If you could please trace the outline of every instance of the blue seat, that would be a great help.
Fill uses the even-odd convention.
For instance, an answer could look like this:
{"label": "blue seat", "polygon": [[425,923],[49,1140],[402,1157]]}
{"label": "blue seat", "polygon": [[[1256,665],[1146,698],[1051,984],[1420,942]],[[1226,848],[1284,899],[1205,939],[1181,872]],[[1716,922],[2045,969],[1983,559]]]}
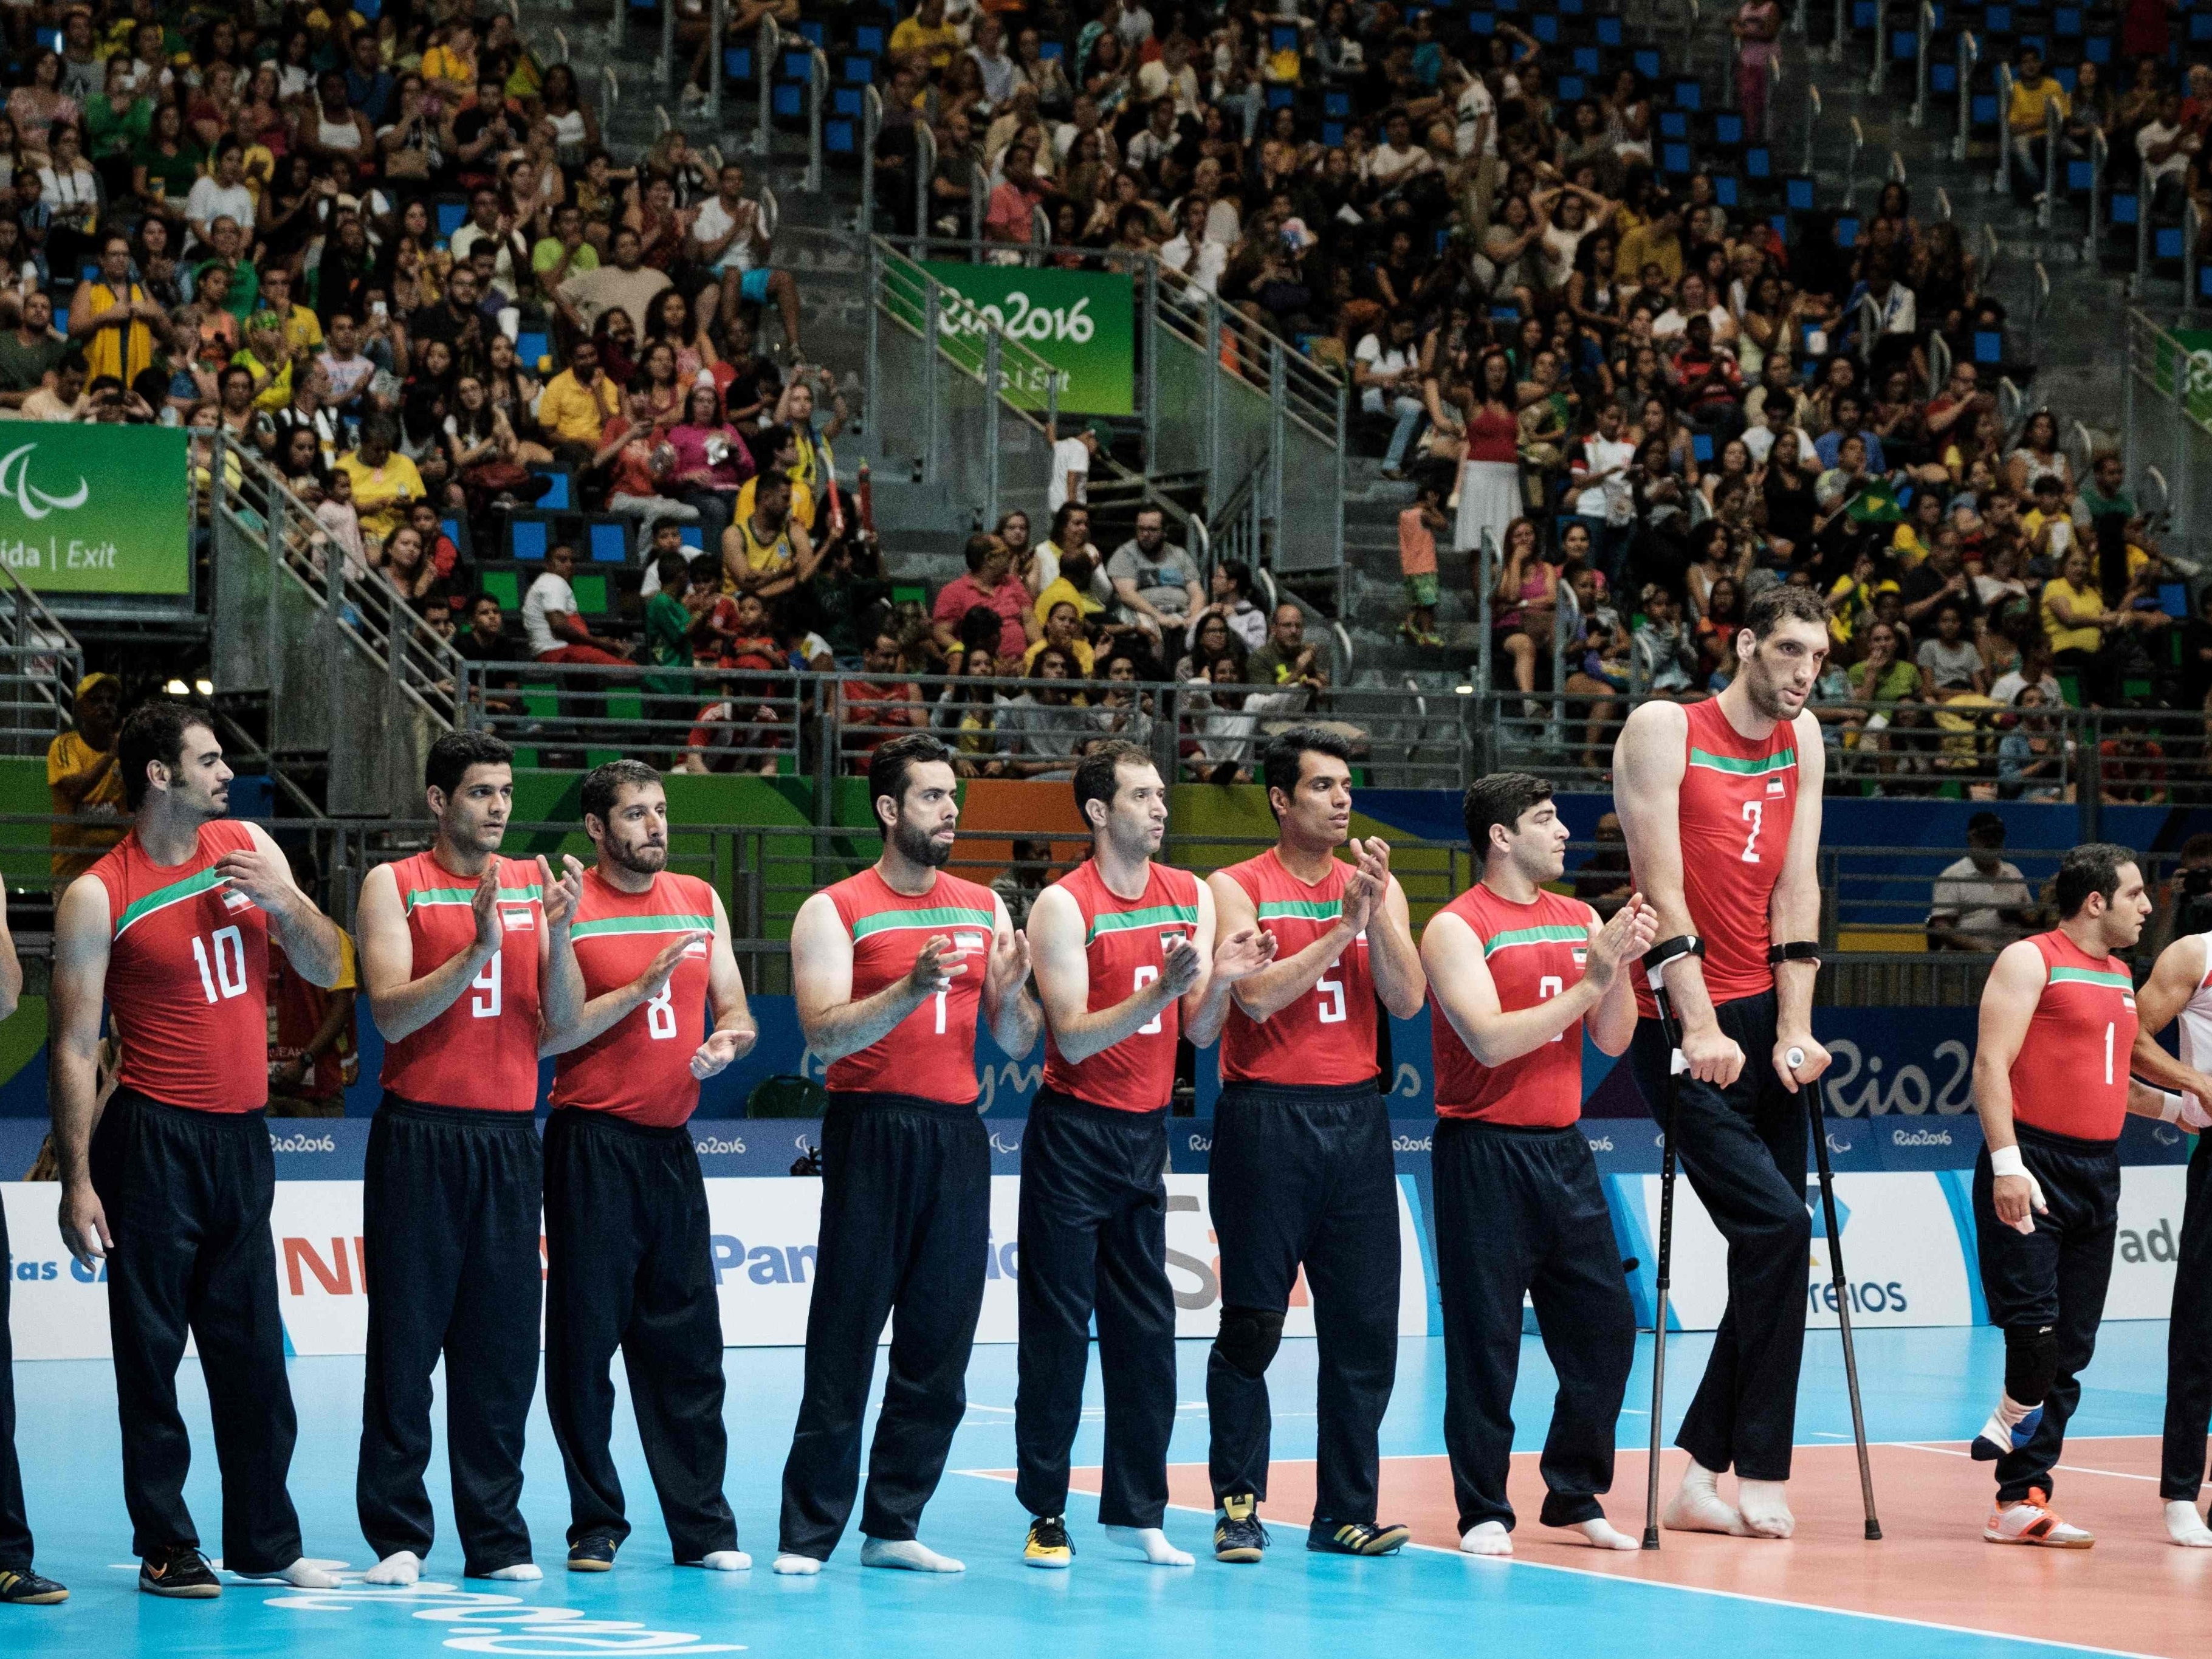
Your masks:
{"label": "blue seat", "polygon": [[1494,34],[1496,20],[1494,13],[1489,10],[1478,10],[1470,13],[1468,21],[1470,33],[1476,35],[1487,36]]}
{"label": "blue seat", "polygon": [[1601,55],[1598,48],[1592,46],[1576,46],[1571,52],[1572,68],[1580,75],[1597,75],[1601,69]]}
{"label": "blue seat", "polygon": [[1722,113],[1716,116],[1714,125],[1714,139],[1718,145],[1732,148],[1741,144],[1745,136],[1741,115],[1731,113]]}
{"label": "blue seat", "polygon": [[1555,15],[1548,14],[1538,14],[1530,20],[1529,33],[1542,44],[1550,45],[1557,43],[1559,37],[1559,21]]}
{"label": "blue seat", "polygon": [[1638,74],[1648,80],[1656,81],[1661,74],[1661,55],[1656,49],[1639,49],[1633,53],[1632,63]]}
{"label": "blue seat", "polygon": [[1595,20],[1597,38],[1601,46],[1617,48],[1621,45],[1624,38],[1621,19],[1617,16],[1601,15]]}
{"label": "blue seat", "polygon": [[1278,86],[1267,88],[1267,105],[1269,110],[1292,107],[1295,101],[1295,91],[1291,88]]}
{"label": "blue seat", "polygon": [[571,475],[567,470],[540,466],[530,469],[535,476],[545,477],[551,480],[551,487],[538,503],[539,508],[547,514],[572,511],[574,504]]}
{"label": "blue seat", "polygon": [[2183,258],[2185,241],[2182,229],[2179,227],[2160,227],[2154,229],[2154,256],[2160,260],[2174,260]]}
{"label": "blue seat", "polygon": [[1838,217],[1836,222],[1836,240],[1839,246],[1850,247],[1855,245],[1861,228],[1861,222],[1856,216]]}
{"label": "blue seat", "polygon": [[1877,26],[1880,9],[1876,0],[1854,0],[1852,16],[1853,29],[1872,29]]}
{"label": "blue seat", "polygon": [[1733,210],[1740,204],[1740,188],[1738,181],[1733,175],[1714,175],[1714,183],[1717,202],[1723,208]]}
{"label": "blue seat", "polygon": [[1584,96],[1587,89],[1584,77],[1580,75],[1560,75],[1555,84],[1558,97],[1562,100],[1569,102],[1578,100]]}
{"label": "blue seat", "polygon": [[1675,109],[1697,112],[1702,109],[1702,84],[1694,79],[1678,79],[1674,85],[1673,100]]}
{"label": "blue seat", "polygon": [[1066,49],[1063,42],[1056,40],[1048,40],[1040,44],[1040,58],[1054,62],[1064,60]]}
{"label": "blue seat", "polygon": [[1791,211],[1810,211],[1814,205],[1814,182],[1810,177],[1797,176],[1788,179],[1785,185],[1785,204]]}
{"label": "blue seat", "polygon": [[1757,181],[1771,178],[1771,152],[1768,146],[1756,144],[1745,151],[1745,168],[1747,176]]}
{"label": "blue seat", "polygon": [[1770,215],[1767,222],[1771,230],[1778,236],[1787,240],[1790,223],[1786,214]]}
{"label": "blue seat", "polygon": [[753,51],[750,46],[726,47],[724,56],[725,77],[726,81],[742,82],[752,81],[754,76]]}
{"label": "blue seat", "polygon": [[2189,38],[2193,44],[2212,40],[2212,14],[2203,12],[2192,12],[2189,18]]}
{"label": "blue seat", "polygon": [[1322,112],[1325,116],[1339,118],[1348,118],[1352,113],[1352,100],[1349,94],[1340,90],[1333,90],[1323,93]]}
{"label": "blue seat", "polygon": [[1957,67],[1955,63],[1932,61],[1929,66],[1929,83],[1931,91],[1941,95],[1952,95],[1958,90]]}
{"label": "blue seat", "polygon": [[2032,49],[2048,58],[2049,54],[2047,40],[2041,33],[2022,33],[2017,38],[2017,47],[2021,50]]}
{"label": "blue seat", "polygon": [[876,60],[872,55],[847,54],[842,58],[842,78],[848,82],[871,85]]}
{"label": "blue seat", "polygon": [[858,155],[857,121],[853,117],[840,113],[824,119],[823,125],[824,151],[828,155],[851,157]]}
{"label": "blue seat", "polygon": [[832,88],[830,107],[832,115],[858,118],[864,114],[865,101],[863,87],[840,86]]}
{"label": "blue seat", "polygon": [[[865,25],[855,27],[854,37],[854,50],[881,57],[886,52],[887,38],[885,30],[878,25]],[[1048,42],[1044,48],[1044,55],[1057,58],[1060,54],[1060,42]]]}
{"label": "blue seat", "polygon": [[1714,447],[1712,437],[1709,434],[1698,433],[1692,435],[1692,451],[1694,458],[1701,464],[1711,463],[1714,458]]}
{"label": "blue seat", "polygon": [[1300,44],[1299,31],[1293,26],[1279,26],[1270,28],[1270,47],[1276,52],[1297,51]]}
{"label": "blue seat", "polygon": [[2084,53],[2086,60],[2105,67],[2112,62],[2113,41],[2110,35],[2090,36],[2084,43]]}
{"label": "blue seat", "polygon": [[703,535],[700,526],[696,524],[680,526],[679,534],[682,545],[695,550],[704,550]]}
{"label": "blue seat", "polygon": [[772,86],[771,106],[774,116],[795,119],[802,117],[804,111],[804,88],[800,83],[781,82]]}
{"label": "blue seat", "polygon": [[2012,8],[2008,4],[1992,4],[1985,9],[1984,21],[1984,31],[1991,33],[2009,34],[2013,28]]}
{"label": "blue seat", "polygon": [[1695,170],[1691,146],[1686,143],[1667,143],[1661,145],[1661,163],[1662,171],[1671,174],[1686,176]]}
{"label": "blue seat", "polygon": [[525,367],[533,368],[550,354],[550,338],[543,329],[519,329],[516,343],[517,358]]}
{"label": "blue seat", "polygon": [[1994,125],[1997,120],[1998,101],[1994,93],[1977,93],[1972,96],[1970,110],[1971,124],[1978,129]]}
{"label": "blue seat", "polygon": [[1662,111],[1660,114],[1660,135],[1664,139],[1686,140],[1689,136],[1688,113],[1678,109]]}
{"label": "blue seat", "polygon": [[2111,221],[2116,226],[2134,226],[2138,216],[2138,198],[2134,191],[2114,192],[2111,199]]}
{"label": "blue seat", "polygon": [[2094,187],[2094,168],[2091,162],[2080,160],[2070,160],[2067,162],[2066,187],[2069,191],[2085,191]]}
{"label": "blue seat", "polygon": [[1973,337],[1973,360],[1978,364],[1995,365],[2003,362],[2003,337],[2000,331],[1977,331]]}
{"label": "blue seat", "polygon": [[622,519],[594,519],[586,526],[586,538],[591,560],[595,562],[623,563],[628,562],[632,528],[629,520]]}
{"label": "blue seat", "polygon": [[510,515],[507,528],[507,557],[518,561],[544,561],[550,544],[551,525],[544,519]]}
{"label": "blue seat", "polygon": [[2061,7],[2055,11],[2053,16],[2053,28],[2055,33],[2063,37],[2079,37],[2084,33],[2082,12],[2078,8]]}
{"label": "blue seat", "polygon": [[434,205],[434,221],[437,237],[442,240],[448,240],[467,220],[468,210],[465,203],[453,200],[440,200]]}
{"label": "blue seat", "polygon": [[1917,55],[1917,30],[1899,29],[1891,31],[1891,53],[1893,61],[1907,62],[1914,60]]}
{"label": "blue seat", "polygon": [[1325,148],[1340,148],[1345,142],[1346,123],[1340,120],[1325,120],[1322,125],[1322,142]]}

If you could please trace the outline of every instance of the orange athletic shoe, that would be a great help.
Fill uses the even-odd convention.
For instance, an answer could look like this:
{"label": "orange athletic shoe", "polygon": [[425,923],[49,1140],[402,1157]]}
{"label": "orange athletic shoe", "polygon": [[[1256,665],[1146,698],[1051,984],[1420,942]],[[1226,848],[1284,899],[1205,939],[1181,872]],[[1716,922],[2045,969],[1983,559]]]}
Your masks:
{"label": "orange athletic shoe", "polygon": [[2066,1522],[2050,1507],[2048,1493],[2042,1488],[2033,1488],[2024,1500],[1998,1506],[1991,1513],[1984,1528],[1984,1540],[1992,1543],[2069,1549],[2087,1549],[2094,1546],[2094,1534]]}

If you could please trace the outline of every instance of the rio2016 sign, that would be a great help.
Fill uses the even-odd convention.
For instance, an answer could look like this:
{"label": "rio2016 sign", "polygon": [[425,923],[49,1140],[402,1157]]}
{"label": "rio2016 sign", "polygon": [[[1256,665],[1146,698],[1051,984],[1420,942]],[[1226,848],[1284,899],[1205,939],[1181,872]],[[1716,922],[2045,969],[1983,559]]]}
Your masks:
{"label": "rio2016 sign", "polygon": [[187,436],[184,430],[158,426],[0,424],[0,558],[25,585],[43,594],[125,594],[181,596],[191,592]]}
{"label": "rio2016 sign", "polygon": [[[921,267],[947,291],[940,297],[939,335],[949,341],[963,338],[979,353],[989,325],[995,322],[1026,363],[1030,353],[1062,375],[1057,406],[1063,411],[1103,415],[1134,413],[1133,284],[1128,276],[930,262]],[[1010,390],[1027,393],[1042,407],[1044,386],[1018,384],[1022,372],[1012,351],[1001,371],[1009,376]]]}

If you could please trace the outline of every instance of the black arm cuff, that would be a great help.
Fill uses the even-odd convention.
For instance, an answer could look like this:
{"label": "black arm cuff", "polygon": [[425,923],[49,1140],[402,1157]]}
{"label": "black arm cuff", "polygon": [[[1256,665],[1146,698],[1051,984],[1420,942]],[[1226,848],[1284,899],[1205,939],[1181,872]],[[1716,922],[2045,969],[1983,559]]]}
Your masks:
{"label": "black arm cuff", "polygon": [[1681,956],[1693,956],[1703,959],[1707,952],[1704,938],[1694,934],[1686,934],[1656,941],[1647,949],[1643,960],[1648,974],[1656,972]]}
{"label": "black arm cuff", "polygon": [[1769,965],[1776,965],[1789,962],[1810,961],[1817,964],[1821,960],[1820,945],[1814,941],[1793,941],[1771,945],[1767,955]]}

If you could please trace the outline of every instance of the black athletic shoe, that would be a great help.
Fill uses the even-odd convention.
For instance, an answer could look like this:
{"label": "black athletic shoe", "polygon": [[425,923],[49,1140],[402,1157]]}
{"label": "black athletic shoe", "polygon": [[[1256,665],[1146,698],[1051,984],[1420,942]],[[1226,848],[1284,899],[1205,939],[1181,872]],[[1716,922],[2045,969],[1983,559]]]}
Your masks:
{"label": "black athletic shoe", "polygon": [[1249,1493],[1226,1495],[1222,1498],[1214,1534],[1214,1552],[1217,1560],[1231,1563],[1255,1563],[1261,1560],[1269,1540],[1267,1532],[1258,1518],[1256,1498]]}
{"label": "black athletic shoe", "polygon": [[615,1540],[604,1535],[592,1535],[570,1546],[567,1563],[568,1570],[573,1572],[605,1572],[612,1570],[618,1546]]}
{"label": "black athletic shoe", "polygon": [[27,1569],[20,1571],[0,1567],[0,1605],[52,1605],[66,1601],[70,1592],[64,1586]]}
{"label": "black athletic shoe", "polygon": [[1310,1551],[1357,1556],[1380,1556],[1396,1553],[1409,1540],[1409,1528],[1401,1524],[1380,1525],[1360,1522],[1341,1522],[1318,1518],[1310,1524],[1307,1543]]}
{"label": "black athletic shoe", "polygon": [[1070,1566],[1074,1552],[1061,1516],[1034,1517],[1028,1531],[1024,1553],[1025,1565],[1055,1570]]}
{"label": "black athletic shoe", "polygon": [[170,1545],[142,1559],[137,1587],[143,1593],[174,1599],[211,1599],[222,1595],[222,1583],[201,1552],[192,1545]]}

